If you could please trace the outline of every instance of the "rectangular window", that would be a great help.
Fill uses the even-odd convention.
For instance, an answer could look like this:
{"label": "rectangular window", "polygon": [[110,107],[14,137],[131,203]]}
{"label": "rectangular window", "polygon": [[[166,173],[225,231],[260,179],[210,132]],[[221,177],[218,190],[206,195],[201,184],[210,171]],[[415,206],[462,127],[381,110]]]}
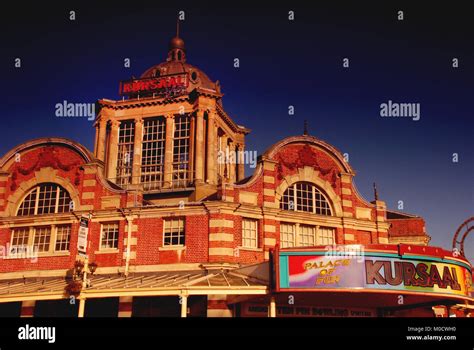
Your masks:
{"label": "rectangular window", "polygon": [[173,146],[173,187],[187,187],[190,181],[189,166],[189,153],[190,131],[190,119],[188,115],[175,116],[175,126]]}
{"label": "rectangular window", "polygon": [[333,228],[323,227],[319,227],[318,230],[317,244],[320,245],[331,245],[335,243],[335,229]]}
{"label": "rectangular window", "polygon": [[144,130],[142,148],[141,182],[145,184],[144,189],[146,190],[158,189],[162,187],[165,147],[165,143],[166,131],[165,133],[166,124],[164,118],[155,118],[151,119],[146,119],[144,123]]}
{"label": "rectangular window", "polygon": [[298,235],[299,239],[299,243],[298,246],[315,246],[316,234],[316,226],[300,225]]}
{"label": "rectangular window", "polygon": [[164,223],[163,246],[184,246],[185,242],[185,235],[184,218],[171,218],[169,219],[164,219]]}
{"label": "rectangular window", "polygon": [[71,226],[67,225],[60,225],[62,226],[57,226],[56,236],[55,251],[69,251],[69,247],[71,232]]}
{"label": "rectangular window", "polygon": [[258,221],[253,219],[242,218],[242,247],[247,248],[257,248],[258,246],[258,231],[257,229],[258,225]]}
{"label": "rectangular window", "polygon": [[14,230],[12,234],[10,252],[12,254],[20,254],[24,252],[26,252],[28,245],[30,230],[29,226],[24,228],[20,228],[14,229]]}
{"label": "rectangular window", "polygon": [[135,121],[122,121],[120,124],[118,142],[117,167],[117,179],[116,183],[122,185],[126,185],[131,183],[132,170],[133,162],[134,140],[135,134]]}
{"label": "rectangular window", "polygon": [[292,224],[281,223],[280,228],[280,244],[282,248],[287,248],[294,247],[295,245],[295,235],[296,225]]}
{"label": "rectangular window", "polygon": [[15,228],[12,233],[10,253],[14,255],[17,254],[26,253],[29,247],[33,252],[44,253],[65,252],[69,251],[71,234],[71,225],[53,225],[51,226],[32,227]]}
{"label": "rectangular window", "polygon": [[115,222],[113,223],[103,223],[101,226],[101,240],[100,249],[118,249],[119,228],[119,224]]}
{"label": "rectangular window", "polygon": [[36,251],[41,252],[47,252],[50,250],[51,234],[51,228],[52,227],[49,226],[45,227],[38,227],[34,228],[34,247]]}

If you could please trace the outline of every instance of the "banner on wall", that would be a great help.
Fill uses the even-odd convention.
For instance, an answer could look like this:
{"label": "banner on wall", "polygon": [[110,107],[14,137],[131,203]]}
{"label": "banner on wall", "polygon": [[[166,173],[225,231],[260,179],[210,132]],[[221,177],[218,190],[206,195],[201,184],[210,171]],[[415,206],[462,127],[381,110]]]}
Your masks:
{"label": "banner on wall", "polygon": [[290,252],[286,251],[278,253],[278,281],[277,289],[282,290],[360,289],[368,289],[451,294],[469,297],[472,284],[471,266],[456,260],[444,260],[429,256],[418,259],[406,259],[389,255],[384,256],[369,253],[357,258],[333,256],[322,252]]}

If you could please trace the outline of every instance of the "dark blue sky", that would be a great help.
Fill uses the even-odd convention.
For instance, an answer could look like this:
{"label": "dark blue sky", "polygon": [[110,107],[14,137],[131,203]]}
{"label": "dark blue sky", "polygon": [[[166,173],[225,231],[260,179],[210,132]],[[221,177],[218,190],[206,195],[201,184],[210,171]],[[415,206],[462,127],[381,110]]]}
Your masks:
{"label": "dark blue sky", "polygon": [[[311,134],[330,143],[350,156],[350,163],[357,173],[356,182],[359,190],[366,199],[373,200],[372,181],[378,184],[380,198],[395,210],[400,199],[404,202],[404,211],[421,215],[426,219],[428,232],[433,238],[431,244],[450,248],[453,234],[460,223],[473,214],[474,200],[473,109],[474,81],[473,27],[468,10],[452,3],[443,7],[411,6],[397,2],[368,6],[359,4],[309,6],[292,2],[287,5],[259,5],[237,2],[231,6],[197,1],[188,3],[151,5],[113,2],[109,5],[60,4],[50,8],[40,5],[29,7],[20,4],[2,13],[1,88],[3,97],[0,154],[4,154],[15,145],[35,137],[60,136],[74,139],[92,149],[94,132],[91,122],[84,119],[56,119],[54,105],[65,100],[72,102],[93,102],[100,98],[118,98],[118,81],[137,75],[166,58],[168,40],[174,35],[177,11],[184,10],[187,16],[180,30],[186,43],[188,62],[201,68],[214,80],[220,80],[224,94],[224,107],[237,122],[253,130],[249,136],[247,148],[261,152],[282,138],[302,133],[303,121],[307,118]],[[416,122],[406,118],[380,118],[380,104],[389,101],[421,104],[421,119]],[[470,259],[474,254],[474,236],[465,243]],[[13,68],[15,57],[22,58],[22,69]],[[341,62],[344,57],[350,58],[350,69],[344,69]],[[287,21],[288,10],[295,10],[295,22]],[[405,21],[398,21],[396,11],[404,9]],[[451,63],[453,57],[459,58],[459,68],[453,70]],[[76,10],[76,22],[69,21],[69,10]],[[131,68],[123,68],[123,58],[131,58]],[[233,68],[233,58],[240,58],[240,69]],[[288,115],[288,105],[295,106],[295,116]],[[452,163],[452,153],[459,153],[459,163]]]}

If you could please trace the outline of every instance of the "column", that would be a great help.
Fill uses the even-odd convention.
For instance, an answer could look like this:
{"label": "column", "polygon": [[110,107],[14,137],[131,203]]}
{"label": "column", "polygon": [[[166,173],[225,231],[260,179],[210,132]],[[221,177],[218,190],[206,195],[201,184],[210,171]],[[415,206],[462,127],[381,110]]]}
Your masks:
{"label": "column", "polygon": [[172,187],[173,165],[173,150],[174,118],[174,114],[169,114],[165,116],[166,120],[165,146],[164,171],[164,182],[163,187],[168,188]]}
{"label": "column", "polygon": [[181,317],[187,317],[187,301],[188,297],[186,295],[182,295],[180,296],[181,310]]}
{"label": "column", "polygon": [[217,184],[216,174],[217,176],[216,159],[216,131],[217,131],[215,123],[215,111],[211,111],[208,115],[207,140],[207,182],[211,184]]}
{"label": "column", "polygon": [[134,147],[133,161],[132,172],[132,184],[140,184],[141,166],[142,147],[143,129],[143,119],[138,117],[135,121]]}
{"label": "column", "polygon": [[34,312],[36,301],[34,300],[26,300],[21,302],[21,313],[20,317],[32,317],[34,316]]}
{"label": "column", "polygon": [[227,162],[227,158],[229,154],[228,143],[228,137],[225,133],[222,136],[222,149],[221,151],[223,152],[221,156],[220,161],[222,164],[222,178],[226,180],[229,179],[229,165]]}
{"label": "column", "polygon": [[100,120],[98,123],[98,133],[96,149],[97,150],[96,157],[100,160],[105,161],[105,156],[106,136],[107,124],[107,120]]}
{"label": "column", "polygon": [[238,163],[237,167],[238,173],[236,179],[237,177],[237,181],[244,179],[245,175],[245,166],[244,162],[245,160],[244,153],[243,153],[245,148],[244,145],[240,144],[239,143],[238,149],[239,153],[238,158]]}
{"label": "column", "polygon": [[133,301],[133,297],[131,296],[123,296],[119,298],[119,304],[118,317],[131,317],[132,315]]}
{"label": "column", "polygon": [[107,169],[107,178],[115,181],[117,174],[117,170],[118,148],[118,142],[120,122],[116,120],[111,120],[111,131],[110,136],[109,153]]}
{"label": "column", "polygon": [[230,138],[229,145],[229,161],[228,165],[229,173],[228,172],[229,176],[230,183],[235,183],[236,176],[235,175],[236,164],[235,153],[235,145],[234,141]]}
{"label": "column", "polygon": [[275,298],[273,295],[270,299],[269,312],[269,317],[274,318],[276,317],[276,303]]}
{"label": "column", "polygon": [[78,316],[79,318],[83,318],[84,317],[85,305],[86,299],[83,297],[82,297],[78,300],[80,300],[79,305]]}
{"label": "column", "polygon": [[204,166],[203,168],[204,158],[204,110],[199,108],[196,113],[196,143],[195,148],[196,152],[195,157],[195,183],[202,183],[204,180]]}

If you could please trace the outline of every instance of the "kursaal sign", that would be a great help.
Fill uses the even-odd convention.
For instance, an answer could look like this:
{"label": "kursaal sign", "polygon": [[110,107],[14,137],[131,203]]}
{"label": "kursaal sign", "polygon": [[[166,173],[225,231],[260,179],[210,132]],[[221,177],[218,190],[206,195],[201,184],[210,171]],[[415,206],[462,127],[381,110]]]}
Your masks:
{"label": "kursaal sign", "polygon": [[119,91],[120,95],[132,95],[153,93],[157,95],[169,95],[173,93],[184,91],[189,85],[188,74],[175,74],[171,75],[140,79],[134,79],[127,81],[122,81],[120,84]]}
{"label": "kursaal sign", "polygon": [[472,284],[471,269],[469,265],[453,259],[443,259],[427,256],[422,259],[416,259],[366,254],[363,261],[349,258],[340,258],[329,256],[316,252],[314,254],[280,251],[278,259],[278,290],[293,290],[348,289],[359,289],[394,290],[410,292],[439,293],[469,296]]}

